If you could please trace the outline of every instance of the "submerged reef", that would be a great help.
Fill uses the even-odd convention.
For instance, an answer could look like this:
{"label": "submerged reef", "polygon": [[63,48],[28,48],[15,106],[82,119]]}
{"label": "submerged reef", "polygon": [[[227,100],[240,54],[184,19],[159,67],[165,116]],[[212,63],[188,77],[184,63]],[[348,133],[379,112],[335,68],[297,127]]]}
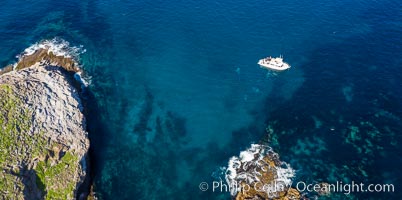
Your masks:
{"label": "submerged reef", "polygon": [[[400,152],[400,135],[397,131],[401,129],[399,102],[392,93],[376,95],[374,99],[367,99],[354,94],[355,101],[342,104],[343,108],[335,109],[323,106],[325,103],[320,104],[321,109],[298,108],[294,102],[285,102],[276,109],[269,113],[272,120],[267,120],[267,142],[282,155],[282,159],[286,160],[294,167],[300,170],[295,180],[313,183],[326,183],[333,184],[337,182],[348,183],[365,183],[396,184],[400,176],[394,175],[400,173],[397,169],[400,158],[395,152]],[[308,194],[308,198],[331,199],[385,199],[400,199],[392,196],[397,194],[392,192],[374,193],[359,193],[331,192],[324,195],[316,192]],[[358,105],[364,103],[368,105],[364,107]],[[304,105],[308,101],[297,104]],[[343,94],[338,96],[341,100]],[[286,109],[286,114],[282,111]]]}
{"label": "submerged reef", "polygon": [[55,53],[54,48],[35,48],[32,53],[26,53],[21,55],[18,62],[14,65],[14,69],[0,75],[0,199],[76,199],[78,195],[78,189],[85,180],[87,172],[87,154],[89,147],[88,133],[86,131],[86,122],[83,112],[83,106],[80,97],[80,90],[74,77],[75,72],[79,71],[75,60],[67,55],[60,55],[61,51]]}
{"label": "submerged reef", "polygon": [[231,195],[237,200],[244,200],[248,199],[259,200],[271,199],[280,200],[296,200],[301,199],[301,194],[296,189],[292,188],[292,180],[295,175],[295,171],[286,163],[279,160],[279,155],[273,151],[270,147],[263,145],[253,144],[250,148],[240,153],[239,157],[232,157],[229,162],[229,165],[226,171],[225,179],[231,189]]}

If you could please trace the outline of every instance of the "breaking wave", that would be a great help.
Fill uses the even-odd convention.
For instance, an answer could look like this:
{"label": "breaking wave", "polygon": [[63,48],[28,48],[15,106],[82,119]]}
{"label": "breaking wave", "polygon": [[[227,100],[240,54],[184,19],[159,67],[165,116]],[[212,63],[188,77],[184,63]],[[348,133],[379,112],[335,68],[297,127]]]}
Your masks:
{"label": "breaking wave", "polygon": [[37,43],[36,43],[25,49],[21,55],[17,56],[17,58],[27,55],[31,55],[40,49],[47,49],[49,54],[51,51],[54,55],[58,56],[62,56],[67,58],[71,58],[79,60],[79,55],[86,52],[86,51],[83,47],[83,45],[77,46],[79,47],[74,46],[70,46],[70,43],[60,38],[52,38],[54,39],[47,40],[43,40]]}
{"label": "breaking wave", "polygon": [[[271,147],[263,145],[257,144],[252,144],[250,148],[244,151],[242,151],[238,157],[234,156],[229,161],[227,169],[226,167],[225,177],[227,184],[232,186],[244,182],[242,183],[250,184],[262,181],[261,178],[262,175],[261,172],[267,172],[267,170],[273,171],[274,175],[272,182],[286,186],[291,186],[292,180],[295,176],[295,170],[292,169],[289,164],[286,163],[279,160],[279,155],[273,151]],[[231,195],[234,196],[237,194],[238,190],[231,190]]]}
{"label": "breaking wave", "polygon": [[82,86],[84,88],[89,86],[91,81],[91,77],[86,75],[82,70],[82,66],[79,62],[80,58],[80,55],[86,52],[83,45],[76,46],[72,46],[69,42],[63,39],[59,38],[52,38],[54,39],[43,40],[34,44],[27,48],[20,54],[17,56],[18,62],[14,64],[14,69],[17,64],[24,56],[28,56],[33,54],[37,51],[41,49],[46,49],[48,53],[52,53],[56,56],[61,56],[66,58],[70,58],[74,60],[76,64],[80,69],[80,71],[75,73],[74,77]]}

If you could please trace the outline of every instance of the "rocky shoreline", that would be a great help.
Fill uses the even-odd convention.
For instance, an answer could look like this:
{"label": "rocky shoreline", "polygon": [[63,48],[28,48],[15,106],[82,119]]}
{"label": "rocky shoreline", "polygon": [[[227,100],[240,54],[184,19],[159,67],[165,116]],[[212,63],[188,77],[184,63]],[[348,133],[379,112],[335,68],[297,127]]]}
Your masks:
{"label": "rocky shoreline", "polygon": [[79,84],[74,78],[74,74],[80,71],[77,62],[71,57],[57,55],[44,47],[28,55],[22,55],[17,63],[0,71],[0,177],[0,199],[77,199],[79,189],[88,177],[88,159],[89,141],[86,129],[86,122]]}

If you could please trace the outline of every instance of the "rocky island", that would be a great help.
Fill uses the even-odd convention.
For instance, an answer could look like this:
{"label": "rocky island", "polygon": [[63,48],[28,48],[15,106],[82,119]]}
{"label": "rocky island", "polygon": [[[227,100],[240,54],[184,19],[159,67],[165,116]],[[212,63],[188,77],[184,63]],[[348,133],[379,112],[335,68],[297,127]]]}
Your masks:
{"label": "rocky island", "polygon": [[87,154],[89,147],[89,141],[86,129],[86,122],[83,112],[84,107],[80,95],[80,86],[73,76],[80,70],[75,59],[67,55],[63,55],[46,45],[42,43],[28,53],[26,52],[19,57],[19,61],[14,65],[4,68],[0,76],[0,199],[76,199],[78,195],[78,190],[85,180],[87,172]]}
{"label": "rocky island", "polygon": [[225,173],[225,178],[227,183],[231,188],[232,199],[237,200],[297,200],[302,199],[302,195],[294,188],[292,188],[292,180],[295,175],[295,171],[291,168],[289,164],[279,160],[279,155],[272,150],[268,145],[253,144],[250,148],[244,151],[242,151],[238,157],[235,156],[230,159],[229,164]]}

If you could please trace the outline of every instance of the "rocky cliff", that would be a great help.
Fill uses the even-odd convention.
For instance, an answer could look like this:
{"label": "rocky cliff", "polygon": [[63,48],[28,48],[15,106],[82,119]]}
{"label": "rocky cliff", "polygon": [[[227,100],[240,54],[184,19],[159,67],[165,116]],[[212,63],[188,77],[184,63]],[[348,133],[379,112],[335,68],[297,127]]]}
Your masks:
{"label": "rocky cliff", "polygon": [[86,162],[89,143],[82,103],[80,96],[79,88],[74,78],[74,73],[79,71],[73,58],[57,55],[43,47],[28,55],[23,55],[11,71],[0,75],[0,199],[75,199],[79,187],[84,181],[86,174]]}

